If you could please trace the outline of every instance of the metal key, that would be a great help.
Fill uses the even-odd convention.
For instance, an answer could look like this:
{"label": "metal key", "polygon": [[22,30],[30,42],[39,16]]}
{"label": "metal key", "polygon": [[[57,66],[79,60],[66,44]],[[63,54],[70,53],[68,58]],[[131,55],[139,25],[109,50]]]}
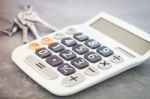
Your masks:
{"label": "metal key", "polygon": [[14,22],[16,22],[16,24],[20,27],[18,28],[22,29],[23,35],[23,43],[27,43],[28,41],[28,27],[20,23],[18,19],[16,18],[15,17]]}
{"label": "metal key", "polygon": [[10,36],[11,36],[15,33],[17,32],[18,28],[17,24],[15,23],[13,19],[11,19],[9,23],[10,23],[7,27],[1,30],[0,31]]}
{"label": "metal key", "polygon": [[33,33],[33,34],[36,38],[36,39],[40,38],[40,37],[36,28],[33,22],[27,21],[26,18],[28,15],[27,13],[21,12],[20,12],[17,17],[20,22],[24,25],[28,27]]}
{"label": "metal key", "polygon": [[40,38],[39,33],[34,23],[30,22],[28,22],[27,25],[28,27],[31,31],[35,37],[36,39]]}
{"label": "metal key", "polygon": [[33,12],[33,7],[29,6],[27,7],[26,8],[25,14],[26,13],[25,19],[27,20],[35,23],[38,22],[42,24],[46,27],[51,29],[55,31],[58,30],[58,29],[52,26],[45,21],[34,11]]}

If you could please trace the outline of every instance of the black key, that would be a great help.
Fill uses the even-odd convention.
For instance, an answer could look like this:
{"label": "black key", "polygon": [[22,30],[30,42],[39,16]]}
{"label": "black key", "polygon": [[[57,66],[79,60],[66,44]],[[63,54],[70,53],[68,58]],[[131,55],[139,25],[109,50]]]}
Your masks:
{"label": "black key", "polygon": [[35,54],[42,58],[45,58],[51,55],[51,53],[48,49],[44,48],[41,48],[37,50],[36,49]]}
{"label": "black key", "polygon": [[61,42],[62,43],[68,47],[75,46],[73,45],[77,44],[77,42],[71,38],[69,37],[62,39]]}
{"label": "black key", "polygon": [[58,57],[59,56],[53,55],[51,56],[50,56],[46,58],[46,62],[52,66],[55,67],[63,63],[63,60]]}
{"label": "black key", "polygon": [[94,52],[89,52],[85,54],[84,57],[84,58],[93,63],[97,62],[101,60],[101,57],[97,54]]}
{"label": "black key", "polygon": [[72,65],[79,69],[82,69],[90,65],[89,64],[89,63],[82,58],[78,57],[78,58],[73,59],[71,62]]}
{"label": "black key", "polygon": [[85,43],[85,45],[86,45],[91,48],[94,49],[100,46],[100,43],[98,41],[91,39],[89,41],[88,39]]}
{"label": "black key", "polygon": [[76,44],[78,45],[73,46],[72,50],[81,55],[89,51],[90,50],[86,47],[80,44]]}
{"label": "black key", "polygon": [[58,66],[57,70],[63,74],[63,75],[67,76],[71,74],[75,73],[75,68],[74,68],[70,65],[66,63],[65,63],[61,65],[59,66]]}
{"label": "black key", "polygon": [[68,61],[76,57],[76,54],[69,50],[65,50],[63,51],[59,54],[59,55],[66,60],[68,60]]}
{"label": "black key", "polygon": [[103,47],[99,47],[96,51],[100,54],[105,57],[107,57],[113,54],[114,52],[109,48],[105,46],[101,46]]}
{"label": "black key", "polygon": [[59,52],[65,49],[62,45],[56,42],[54,43],[53,43],[49,45],[49,49],[50,49],[55,52]]}
{"label": "black key", "polygon": [[78,34],[74,34],[73,37],[78,40],[80,41],[84,41],[89,39],[90,38],[86,35],[82,33],[76,33]]}

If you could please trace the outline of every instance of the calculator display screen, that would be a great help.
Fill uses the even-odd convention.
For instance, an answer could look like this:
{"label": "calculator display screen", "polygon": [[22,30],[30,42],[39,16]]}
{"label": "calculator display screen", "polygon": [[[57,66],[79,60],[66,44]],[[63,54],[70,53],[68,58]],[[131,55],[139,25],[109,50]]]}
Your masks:
{"label": "calculator display screen", "polygon": [[105,34],[113,39],[114,39],[124,45],[136,52],[140,54],[141,55],[143,55],[144,54],[150,50],[150,42],[147,41],[141,38],[126,30],[112,23],[105,19],[102,18],[98,20],[90,25],[93,28]]}

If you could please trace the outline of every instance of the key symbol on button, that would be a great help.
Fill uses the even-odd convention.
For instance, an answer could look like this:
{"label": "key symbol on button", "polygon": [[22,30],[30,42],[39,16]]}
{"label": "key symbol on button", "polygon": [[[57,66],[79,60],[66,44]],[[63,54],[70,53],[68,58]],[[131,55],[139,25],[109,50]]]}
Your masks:
{"label": "key symbol on button", "polygon": [[105,70],[111,68],[113,66],[110,64],[111,63],[105,60],[100,61],[97,65],[100,69],[104,69]]}
{"label": "key symbol on button", "polygon": [[110,57],[110,60],[114,63],[120,63],[124,61],[123,57],[119,55],[114,55]]}
{"label": "key symbol on button", "polygon": [[77,75],[76,77],[70,76],[72,78],[68,81],[73,81],[71,80],[77,81],[77,77],[78,79]]}

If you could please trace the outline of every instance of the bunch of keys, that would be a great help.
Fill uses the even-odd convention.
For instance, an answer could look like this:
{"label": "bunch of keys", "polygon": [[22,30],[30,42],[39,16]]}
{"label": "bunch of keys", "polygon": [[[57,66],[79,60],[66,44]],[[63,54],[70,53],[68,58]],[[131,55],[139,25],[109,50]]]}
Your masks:
{"label": "bunch of keys", "polygon": [[59,30],[58,29],[48,24],[48,23],[38,16],[38,14],[32,9],[34,8],[30,6],[26,6],[25,9],[25,11],[19,12],[16,18],[14,18],[10,21],[10,25],[6,28],[2,30],[1,31],[9,35],[10,36],[11,36],[15,33],[20,29],[22,30],[23,36],[23,43],[27,43],[28,41],[28,36],[29,30],[32,32],[36,39],[40,38],[38,31],[35,25],[36,23],[40,23],[44,25],[46,27],[52,30],[52,32],[57,31],[55,30]]}

